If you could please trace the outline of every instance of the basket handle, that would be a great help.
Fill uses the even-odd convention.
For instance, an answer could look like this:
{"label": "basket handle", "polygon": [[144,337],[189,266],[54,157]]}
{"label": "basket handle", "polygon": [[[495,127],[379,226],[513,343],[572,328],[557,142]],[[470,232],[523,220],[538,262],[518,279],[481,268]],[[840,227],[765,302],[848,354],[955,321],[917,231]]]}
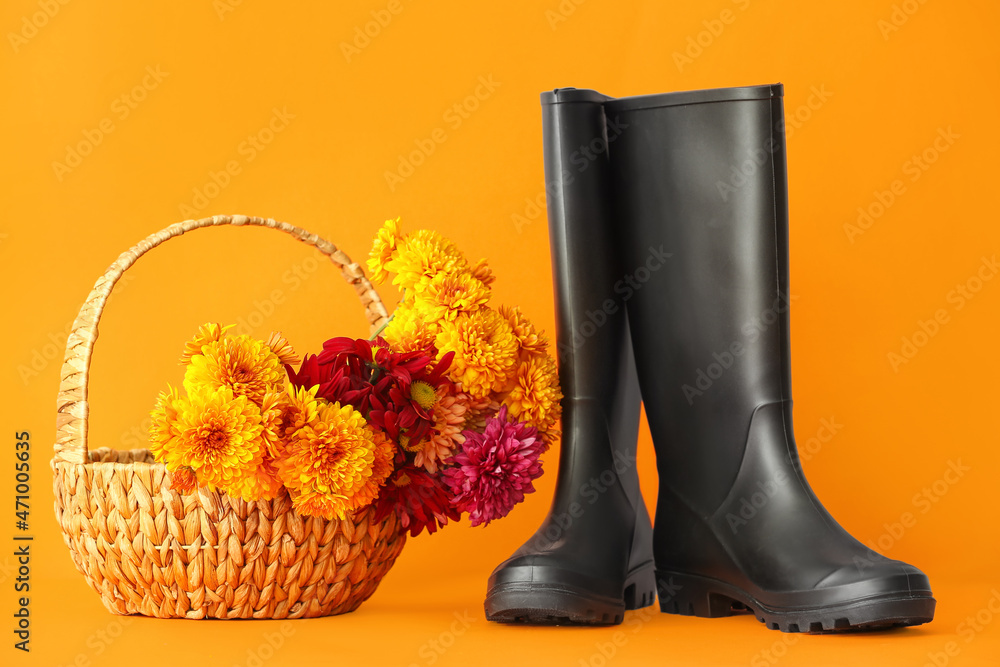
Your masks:
{"label": "basket handle", "polygon": [[115,284],[125,271],[142,255],[167,240],[197,228],[224,225],[265,227],[280,230],[321,251],[340,269],[345,280],[353,286],[365,310],[367,319],[373,332],[387,320],[388,313],[378,294],[364,274],[363,269],[329,241],[290,224],[269,219],[239,215],[219,215],[208,218],[179,222],[149,236],[121,255],[98,280],[79,312],[67,341],[57,402],[57,428],[54,461],[79,464],[87,462],[89,405],[88,400],[88,381],[93,347],[98,335],[98,324],[106,302]]}

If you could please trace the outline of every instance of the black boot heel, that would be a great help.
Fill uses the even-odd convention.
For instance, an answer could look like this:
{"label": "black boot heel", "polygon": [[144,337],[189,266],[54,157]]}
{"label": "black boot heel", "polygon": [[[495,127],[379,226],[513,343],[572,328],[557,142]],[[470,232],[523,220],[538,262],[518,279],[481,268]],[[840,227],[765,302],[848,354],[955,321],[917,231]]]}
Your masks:
{"label": "black boot heel", "polygon": [[727,595],[711,584],[710,580],[683,574],[656,570],[656,576],[661,612],[707,618],[721,617],[751,613],[750,609],[745,604]]}
{"label": "black boot heel", "polygon": [[636,610],[652,605],[656,599],[656,576],[653,562],[649,562],[631,571],[625,582],[624,597],[626,610]]}

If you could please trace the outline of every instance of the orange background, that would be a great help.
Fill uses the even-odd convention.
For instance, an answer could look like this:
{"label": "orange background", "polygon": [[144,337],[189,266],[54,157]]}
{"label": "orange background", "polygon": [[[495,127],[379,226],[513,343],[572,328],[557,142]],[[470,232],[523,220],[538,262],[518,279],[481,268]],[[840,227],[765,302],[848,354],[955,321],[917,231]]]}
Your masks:
{"label": "orange background", "polygon": [[[706,664],[796,665],[855,664],[1000,664],[1000,617],[987,607],[1000,585],[996,520],[998,280],[987,281],[963,303],[954,294],[1000,246],[996,217],[1000,8],[993,2],[718,0],[679,3],[558,0],[496,4],[403,1],[387,16],[387,2],[315,3],[209,0],[148,3],[8,0],[0,7],[0,66],[6,102],[0,111],[4,221],[0,222],[0,262],[4,292],[0,565],[0,661],[13,665],[252,664],[269,633],[292,632],[265,665]],[[927,571],[939,600],[936,621],[920,628],[868,635],[792,636],[766,630],[748,616],[711,620],[633,611],[619,628],[515,628],[488,624],[481,607],[489,571],[532,533],[547,509],[555,479],[556,449],[534,496],[487,531],[460,525],[410,543],[373,598],[349,616],[292,622],[185,622],[111,616],[73,567],[53,517],[49,462],[54,434],[54,406],[65,331],[96,278],[121,252],[148,234],[178,220],[226,212],[269,216],[318,231],[360,261],[382,220],[401,215],[405,229],[434,228],[456,241],[471,258],[487,256],[496,272],[495,303],[516,303],[551,334],[554,320],[544,207],[532,208],[543,192],[539,91],[562,86],[590,87],[615,96],[774,82],[785,83],[790,186],[792,323],[797,435],[810,481],[831,512],[860,539]],[[354,294],[305,247],[265,229],[218,229],[197,232],[153,251],[128,272],[101,325],[91,384],[93,446],[132,447],[160,387],[180,379],[177,352],[200,322],[252,320],[258,336],[280,327],[299,351],[316,350],[328,336],[367,334]],[[13,651],[12,497],[14,432],[29,429],[34,447],[32,653]],[[404,181],[391,188],[384,175],[437,131],[440,141]],[[888,358],[941,310],[947,320],[896,370]],[[898,179],[895,198],[860,236],[848,237],[860,207],[874,212]],[[655,499],[656,478],[651,444],[644,433],[640,451],[645,497]],[[343,50],[374,17],[386,23],[354,53]],[[67,148],[84,142],[93,149],[67,172]],[[969,468],[961,478],[942,481],[951,460]],[[496,86],[472,103],[481,76]],[[901,531],[893,527],[907,511],[916,519]],[[959,625],[980,612],[981,631]],[[275,108],[286,116],[267,135]],[[926,171],[911,161],[927,150]],[[840,425],[831,439],[822,419]]]}

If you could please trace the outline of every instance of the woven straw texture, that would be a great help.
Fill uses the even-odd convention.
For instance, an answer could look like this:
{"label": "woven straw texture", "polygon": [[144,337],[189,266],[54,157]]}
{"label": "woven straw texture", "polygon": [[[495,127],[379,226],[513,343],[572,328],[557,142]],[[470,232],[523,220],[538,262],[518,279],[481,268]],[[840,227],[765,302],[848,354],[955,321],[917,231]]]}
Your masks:
{"label": "woven straw texture", "polygon": [[295,512],[286,493],[271,501],[248,502],[203,489],[186,496],[169,489],[169,474],[148,449],[121,451],[107,448],[89,449],[87,388],[91,357],[101,313],[116,281],[144,253],[167,240],[197,228],[226,225],[266,227],[283,231],[326,254],[357,292],[373,332],[387,320],[389,314],[360,267],[328,241],[284,222],[244,216],[216,216],[177,223],[148,237],[120,256],[98,281],[80,311],[68,339],[57,405],[57,437],[51,466],[54,474],[55,512],[74,563],[111,612],[167,618],[272,619],[314,617],[351,612],[372,594],[403,548],[406,535],[394,513],[376,524],[371,509],[361,510],[345,522],[302,516]]}

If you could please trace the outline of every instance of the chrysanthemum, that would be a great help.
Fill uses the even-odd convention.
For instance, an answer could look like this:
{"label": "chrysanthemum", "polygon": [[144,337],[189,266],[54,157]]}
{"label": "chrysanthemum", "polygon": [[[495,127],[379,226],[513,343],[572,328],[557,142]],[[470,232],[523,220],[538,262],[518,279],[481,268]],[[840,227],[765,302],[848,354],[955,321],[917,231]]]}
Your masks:
{"label": "chrysanthemum", "polygon": [[276,498],[283,491],[283,484],[278,475],[278,468],[275,460],[265,453],[260,464],[246,475],[241,477],[228,486],[223,487],[223,491],[232,497],[239,497],[246,501],[269,500]]}
{"label": "chrysanthemum", "polygon": [[467,271],[441,273],[433,277],[423,292],[415,298],[415,308],[426,320],[437,321],[442,319],[453,320],[461,313],[475,311],[486,304],[490,297],[490,290],[483,282]]}
{"label": "chrysanthemum", "polygon": [[488,420],[484,433],[465,432],[466,440],[443,471],[444,481],[451,491],[453,503],[462,511],[468,513],[471,525],[487,524],[493,520],[507,515],[514,505],[522,501],[525,494],[534,491],[533,481],[543,473],[539,458],[541,446],[536,429],[521,422],[507,422],[507,409],[504,405],[495,418]]}
{"label": "chrysanthemum", "polygon": [[488,287],[495,281],[495,277],[485,258],[479,260],[471,269],[472,275],[481,281]]}
{"label": "chrysanthemum", "polygon": [[169,488],[178,492],[184,495],[192,493],[198,488],[198,482],[197,477],[193,469],[189,467],[183,466],[169,472],[169,480],[170,478]]}
{"label": "chrysanthemum", "polygon": [[192,467],[200,482],[212,487],[227,488],[252,473],[261,462],[264,451],[260,409],[245,396],[236,396],[227,385],[216,388],[198,388],[186,398],[182,397],[173,401],[173,408],[176,412],[172,428],[177,432],[163,452],[163,456],[168,468],[174,470],[183,466]]}
{"label": "chrysanthemum", "polygon": [[457,446],[465,442],[465,436],[461,434],[464,428],[467,403],[455,395],[447,395],[439,398],[433,406],[434,425],[431,433],[419,443],[414,460],[415,465],[422,466],[432,473],[437,472],[440,462],[451,456]]}
{"label": "chrysanthemum", "polygon": [[295,507],[304,514],[333,518],[344,519],[348,513],[368,504],[377,496],[379,487],[391,469],[392,451],[391,444],[375,436],[359,412],[349,405],[342,406],[338,403],[329,403],[320,406],[315,420],[294,431],[289,437],[285,449],[285,458],[279,462],[279,475],[290,493]]}
{"label": "chrysanthemum", "polygon": [[528,422],[540,431],[544,431],[552,426],[560,414],[560,401],[562,397],[555,361],[547,354],[530,356],[518,367],[513,387],[504,400],[512,417],[520,421]]}
{"label": "chrysanthemum", "polygon": [[200,354],[192,356],[184,376],[184,385],[189,394],[200,388],[230,387],[236,396],[245,396],[259,406],[266,393],[281,391],[285,382],[286,374],[280,359],[266,343],[246,335],[226,336],[202,346]]}
{"label": "chrysanthemum", "polygon": [[485,428],[486,423],[488,419],[494,417],[500,408],[500,405],[493,396],[489,396],[481,398],[474,398],[465,392],[456,395],[456,399],[466,405],[465,419],[463,427],[463,430],[473,430],[481,433]]}
{"label": "chrysanthemum", "polygon": [[537,331],[532,323],[524,316],[519,307],[502,306],[497,310],[509,323],[515,336],[519,343],[521,350],[531,355],[544,354],[548,345],[548,339]]}
{"label": "chrysanthemum", "polygon": [[[278,457],[283,450],[285,437],[286,415],[290,417],[290,400],[286,392],[278,393],[270,392],[264,395],[260,408],[261,412],[262,436],[266,449],[266,456]],[[294,388],[290,386],[289,391],[294,392]]]}
{"label": "chrysanthemum", "polygon": [[476,397],[484,397],[491,391],[500,391],[513,374],[517,363],[518,342],[508,321],[494,310],[483,308],[474,313],[461,315],[453,322],[443,321],[435,342],[440,356],[450,352],[455,353],[450,376],[461,383],[465,391]]}
{"label": "chrysanthemum", "polygon": [[398,227],[399,218],[386,220],[383,226],[378,232],[373,244],[367,263],[373,282],[378,283],[384,282],[388,276],[386,269],[386,263],[390,261],[401,238]]}
{"label": "chrysanthemum", "polygon": [[438,528],[447,524],[449,519],[455,521],[460,519],[460,513],[450,502],[447,488],[443,483],[440,476],[430,474],[423,469],[407,466],[398,470],[389,477],[376,502],[375,521],[380,523],[391,511],[396,513],[404,529],[409,529],[411,537],[415,537],[425,529],[430,533],[434,533]]}
{"label": "chrysanthemum", "polygon": [[279,359],[282,364],[293,365],[299,363],[300,359],[286,339],[280,332],[272,332],[266,342],[266,344]]}
{"label": "chrysanthemum", "polygon": [[179,432],[177,428],[179,396],[177,390],[171,386],[166,391],[162,391],[159,395],[156,405],[150,414],[151,418],[150,433],[150,449],[157,461],[166,461],[174,449],[175,440]]}
{"label": "chrysanthemum", "polygon": [[437,323],[425,317],[424,312],[411,303],[399,305],[394,312],[391,320],[383,331],[382,335],[389,344],[396,350],[402,352],[412,352],[426,350],[432,347],[438,331]]}
{"label": "chrysanthemum", "polygon": [[219,340],[230,330],[236,325],[229,325],[223,326],[217,323],[207,323],[200,326],[198,331],[192,339],[185,344],[185,349],[180,358],[181,364],[187,364],[193,356],[201,354],[202,346]]}
{"label": "chrysanthemum", "polygon": [[407,291],[407,295],[415,295],[423,292],[434,277],[440,273],[466,269],[467,262],[455,244],[435,231],[427,230],[420,230],[408,235],[397,243],[396,250],[391,259],[384,264],[385,270],[395,274],[393,284]]}
{"label": "chrysanthemum", "polygon": [[559,423],[558,416],[555,422],[549,428],[539,431],[539,437],[542,442],[542,449],[543,453],[549,449],[561,436],[561,430],[557,426]]}
{"label": "chrysanthemum", "polygon": [[392,441],[387,437],[383,431],[370,428],[375,448],[371,483],[366,488],[374,490],[374,494],[365,504],[369,503],[377,497],[386,480],[395,468],[394,462],[397,450]]}

